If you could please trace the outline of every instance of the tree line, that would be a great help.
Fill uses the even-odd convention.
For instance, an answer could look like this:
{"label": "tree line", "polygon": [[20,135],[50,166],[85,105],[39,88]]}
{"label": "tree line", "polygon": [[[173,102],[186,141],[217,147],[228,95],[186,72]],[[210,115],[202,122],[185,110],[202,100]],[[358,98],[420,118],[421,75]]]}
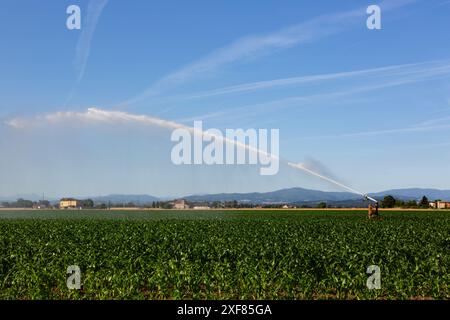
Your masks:
{"label": "tree line", "polygon": [[383,208],[392,208],[396,207],[405,208],[410,208],[425,209],[430,207],[430,203],[427,197],[423,196],[421,200],[418,203],[416,200],[402,201],[404,200],[394,198],[392,195],[388,195],[383,198],[383,199],[379,205]]}
{"label": "tree line", "polygon": [[[9,202],[7,201],[1,202],[2,207],[7,208],[49,208],[49,209],[58,207],[58,205],[53,205],[50,201],[46,200],[33,201],[20,198],[18,200]],[[84,200],[80,200],[78,201],[79,207],[86,208],[94,208],[94,201],[91,199],[88,199]]]}
{"label": "tree line", "polygon": [[[173,201],[154,201],[154,202],[142,205],[131,202],[125,203],[96,203],[91,199],[87,199],[85,200],[79,200],[79,206],[88,209],[108,209],[112,207],[118,208],[122,207],[127,208],[131,208],[135,207],[144,208],[173,209]],[[211,208],[219,209],[236,208],[281,208],[286,205],[284,203],[268,204],[243,203],[236,200],[230,201],[196,202],[190,202],[186,201],[187,207],[202,206],[208,206]],[[406,201],[398,199],[391,195],[386,195],[380,202],[380,208],[413,208],[422,209],[430,207],[430,203],[427,197],[424,195],[420,201],[412,200]],[[10,202],[2,202],[1,205],[5,208],[57,208],[59,205],[52,205],[50,201],[45,200],[35,201],[27,200],[21,198],[16,201]],[[320,202],[314,207],[319,208],[324,208],[331,207],[325,202]],[[297,205],[301,208],[313,208],[314,205]]]}

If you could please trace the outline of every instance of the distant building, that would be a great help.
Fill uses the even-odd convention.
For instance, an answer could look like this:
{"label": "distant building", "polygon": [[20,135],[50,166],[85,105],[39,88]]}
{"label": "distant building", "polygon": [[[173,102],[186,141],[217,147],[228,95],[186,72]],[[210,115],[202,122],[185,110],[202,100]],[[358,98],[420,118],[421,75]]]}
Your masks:
{"label": "distant building", "polygon": [[59,205],[60,209],[72,209],[77,208],[81,206],[81,202],[79,200],[71,198],[63,198],[62,200],[61,198]]}
{"label": "distant building", "polygon": [[196,210],[207,210],[212,209],[208,206],[194,206],[193,209]]}
{"label": "distant building", "polygon": [[188,206],[185,201],[184,199],[178,199],[180,200],[175,200],[174,203],[173,208],[176,209],[187,209],[188,207]]}
{"label": "distant building", "polygon": [[450,209],[450,202],[448,201],[433,201],[435,202],[430,202],[430,207],[437,209]]}
{"label": "distant building", "polygon": [[45,204],[43,203],[34,203],[33,205],[33,209],[45,209],[49,207]]}

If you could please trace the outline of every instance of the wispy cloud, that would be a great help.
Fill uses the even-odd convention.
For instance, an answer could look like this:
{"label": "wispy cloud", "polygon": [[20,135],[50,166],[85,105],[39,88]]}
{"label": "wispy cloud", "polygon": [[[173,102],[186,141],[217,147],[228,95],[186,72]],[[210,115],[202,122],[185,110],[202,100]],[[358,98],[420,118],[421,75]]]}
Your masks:
{"label": "wispy cloud", "polygon": [[[225,111],[212,113],[198,116],[197,119],[211,119],[216,118],[225,119],[226,117],[241,118],[254,115],[255,112],[267,112],[273,110],[277,110],[294,107],[306,106],[316,103],[332,101],[336,101],[341,98],[384,89],[438,79],[450,76],[450,61],[436,61],[413,64],[387,67],[381,68],[331,74],[316,75],[314,76],[275,80],[275,85],[280,85],[288,83],[308,83],[312,81],[339,80],[343,77],[354,77],[371,74],[376,81],[370,84],[353,86],[351,89],[345,88],[328,92],[323,92],[309,95],[289,97],[260,103],[232,108]],[[255,90],[272,85],[272,82],[268,82],[261,85],[244,85],[242,88],[245,90],[250,87]],[[228,90],[219,90],[220,94]],[[236,87],[239,91],[242,87]],[[195,119],[194,116],[188,119]]]}
{"label": "wispy cloud", "polygon": [[188,99],[205,98],[215,96],[237,93],[249,92],[253,91],[262,90],[279,87],[308,84],[317,82],[328,81],[365,76],[380,77],[386,78],[396,76],[405,76],[430,75],[442,74],[449,71],[450,62],[446,61],[432,61],[410,64],[397,65],[377,68],[373,68],[361,70],[324,74],[304,76],[286,78],[240,84],[198,93],[185,97]]}
{"label": "wispy cloud", "polygon": [[[296,138],[295,141],[315,140],[334,139],[346,138],[365,137],[377,136],[382,135],[403,134],[408,133],[429,132],[446,130],[450,129],[450,121],[448,120],[444,124],[437,122],[434,124],[425,125],[421,124],[399,128],[386,129],[382,130],[366,131],[359,132],[339,133],[328,135],[299,138]],[[289,139],[290,142],[294,141],[294,139]]]}
{"label": "wispy cloud", "polygon": [[427,126],[439,124],[450,124],[450,116],[446,117],[443,117],[434,119],[430,119],[425,121],[420,124],[422,126]]}
{"label": "wispy cloud", "polygon": [[[411,151],[427,149],[435,149],[450,146],[450,142],[444,142],[440,143],[431,143],[423,144],[395,145],[390,147],[384,146],[382,147],[384,148],[378,148],[371,146],[369,148],[365,148],[363,152],[378,153],[382,153],[386,154],[388,152],[392,152],[390,151],[397,153],[400,151]],[[363,151],[363,148],[359,150]]]}
{"label": "wispy cloud", "polygon": [[[140,94],[130,99],[119,104],[121,106],[132,104],[140,101],[148,97],[159,94],[165,90],[202,76],[209,75],[221,68],[227,65],[240,61],[252,59],[290,48],[302,43],[311,42],[340,32],[348,28],[352,25],[363,20],[366,15],[366,11],[363,7],[349,11],[323,15],[302,23],[295,25],[264,35],[254,35],[241,38],[182,68],[164,77]],[[398,0],[396,1],[383,1],[380,4],[384,12],[390,10],[410,4],[417,0]]]}
{"label": "wispy cloud", "polygon": [[441,130],[450,129],[450,124],[444,125],[418,126],[401,128],[382,130],[353,133],[339,134],[333,136],[339,138],[350,137],[354,137],[373,136],[391,134],[402,133],[424,132]]}
{"label": "wispy cloud", "polygon": [[108,1],[109,0],[91,0],[88,6],[87,13],[86,22],[82,25],[81,34],[76,47],[76,55],[74,63],[77,76],[77,82],[80,82],[84,75],[87,64],[88,59],[90,52],[91,45],[94,33],[98,22],[102,12]]}
{"label": "wispy cloud", "polygon": [[90,0],[87,9],[86,21],[82,21],[81,33],[77,43],[74,62],[74,66],[76,77],[75,83],[66,101],[66,104],[72,99],[75,92],[85,73],[86,68],[91,49],[91,45],[94,33],[98,22],[102,12],[109,0]]}

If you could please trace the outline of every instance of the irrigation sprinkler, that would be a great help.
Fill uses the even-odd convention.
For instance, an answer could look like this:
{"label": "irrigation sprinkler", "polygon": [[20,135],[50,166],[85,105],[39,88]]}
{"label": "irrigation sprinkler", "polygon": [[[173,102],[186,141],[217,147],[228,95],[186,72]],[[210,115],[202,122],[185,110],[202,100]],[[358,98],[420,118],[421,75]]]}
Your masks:
{"label": "irrigation sprinkler", "polygon": [[369,200],[377,204],[378,204],[378,201],[375,199],[371,197],[367,194],[365,194],[364,197],[365,200]]}
{"label": "irrigation sprinkler", "polygon": [[294,163],[288,162],[288,165],[293,168],[300,169],[329,182],[347,190],[353,193],[363,196],[364,200],[369,200],[375,203],[373,204],[375,205],[369,204],[368,211],[368,216],[370,220],[379,216],[378,208],[379,206],[378,201],[370,196],[343,184],[335,180],[325,176],[312,170],[308,168],[302,163]]}
{"label": "irrigation sprinkler", "polygon": [[372,204],[369,204],[368,209],[368,218],[371,219],[378,217],[379,215],[378,209],[379,205],[377,200],[371,197],[367,194],[365,194],[364,197],[365,200],[369,200],[375,203],[373,207]]}

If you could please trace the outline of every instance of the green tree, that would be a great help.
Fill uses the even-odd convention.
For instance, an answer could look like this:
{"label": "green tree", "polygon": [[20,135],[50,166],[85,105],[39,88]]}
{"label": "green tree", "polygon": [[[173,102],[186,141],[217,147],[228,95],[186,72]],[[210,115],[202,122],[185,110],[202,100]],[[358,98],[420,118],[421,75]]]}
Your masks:
{"label": "green tree", "polygon": [[21,208],[32,208],[33,206],[33,202],[29,200],[21,199],[22,198],[18,199],[16,203],[16,207]]}
{"label": "green tree", "polygon": [[399,199],[396,199],[395,206],[396,207],[403,207],[405,206],[405,202]]}
{"label": "green tree", "polygon": [[392,208],[394,207],[396,203],[396,199],[392,196],[390,195],[386,195],[388,196],[385,196],[381,203],[381,206],[384,208]]}
{"label": "green tree", "polygon": [[214,201],[212,204],[212,207],[215,208],[222,208],[223,206],[222,202],[218,201]]}
{"label": "green tree", "polygon": [[172,209],[173,207],[173,205],[169,202],[161,202],[160,207],[163,209]]}
{"label": "green tree", "polygon": [[420,207],[423,208],[429,208],[429,201],[427,197],[425,196],[423,196],[419,204]]}
{"label": "green tree", "polygon": [[320,202],[317,206],[317,208],[327,208],[327,203],[324,202]]}
{"label": "green tree", "polygon": [[417,208],[417,202],[415,200],[411,200],[406,203],[406,207],[411,208]]}
{"label": "green tree", "polygon": [[86,208],[92,208],[94,207],[94,203],[92,199],[87,199],[82,202],[82,206]]}

